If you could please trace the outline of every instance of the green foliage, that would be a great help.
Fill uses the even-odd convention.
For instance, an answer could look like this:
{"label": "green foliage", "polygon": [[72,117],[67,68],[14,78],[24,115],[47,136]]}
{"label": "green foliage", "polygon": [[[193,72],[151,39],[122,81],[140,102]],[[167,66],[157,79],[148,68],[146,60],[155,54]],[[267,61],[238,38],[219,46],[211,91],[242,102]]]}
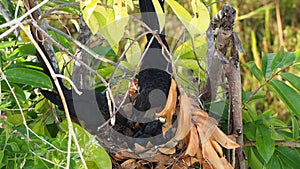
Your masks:
{"label": "green foliage", "polygon": [[192,17],[190,13],[182,6],[177,2],[173,0],[166,0],[166,2],[172,9],[176,15],[184,25],[191,35],[192,39],[193,38],[197,35],[204,33],[207,29],[209,25],[210,21],[210,19],[208,11],[204,4],[199,0],[192,0],[191,2],[192,10],[193,8],[194,17]]}
{"label": "green foliage", "polygon": [[34,70],[26,68],[13,68],[11,69],[7,69],[4,73],[9,81],[13,83],[26,84],[36,87],[52,89],[53,86],[51,81],[49,77],[45,74],[39,71]]}
{"label": "green foliage", "polygon": [[[286,52],[282,49],[276,54],[265,54],[262,60],[262,67],[261,69],[252,61],[245,64],[260,83],[260,85],[255,92],[243,92],[243,102],[246,108],[243,111],[243,119],[245,123],[244,128],[244,133],[247,141],[255,141],[256,145],[255,147],[249,147],[245,149],[248,158],[247,163],[253,168],[264,166],[268,168],[297,168],[295,161],[299,161],[300,159],[299,153],[300,149],[275,146],[277,141],[283,141],[299,142],[299,120],[300,116],[299,112],[300,108],[300,103],[299,86],[300,80],[299,76],[300,71],[295,71],[291,68],[299,64],[298,55],[299,51],[293,52]],[[278,111],[270,109],[272,105],[270,107],[266,107],[268,110],[261,114],[256,107],[260,102],[266,100],[266,93],[273,94],[277,98],[279,98],[290,111],[290,121],[285,122],[277,118]],[[285,128],[291,124],[291,129]],[[259,89],[264,91],[259,91]]]}
{"label": "green foliage", "polygon": [[[248,54],[245,58],[241,56],[241,62],[246,64],[242,68],[244,80],[242,87],[246,89],[243,93],[243,117],[245,142],[253,141],[256,146],[245,146],[245,153],[247,157],[247,165],[253,168],[299,168],[298,163],[300,159],[300,149],[283,146],[276,146],[277,141],[299,143],[300,91],[300,50],[293,52],[286,52],[282,47],[277,54],[271,52],[278,51],[279,43],[279,38],[273,1],[261,7],[255,7],[262,4],[249,1],[233,1],[239,4],[238,13],[239,17],[236,24],[239,28],[238,33]],[[68,130],[66,121],[61,122],[58,127],[53,116],[50,103],[41,96],[34,88],[53,88],[50,78],[40,71],[41,67],[32,59],[36,52],[34,46],[16,38],[16,35],[11,34],[0,41],[0,67],[7,79],[11,87],[1,78],[0,82],[1,94],[0,111],[6,114],[0,118],[0,168],[63,168],[66,164],[68,141]],[[81,0],[80,7],[67,6],[58,9],[66,14],[70,14],[78,18],[81,14],[94,35],[99,32],[107,42],[93,49],[98,54],[114,61],[118,60],[122,51],[121,46],[125,49],[130,46],[134,38],[127,29],[135,23],[128,22],[128,14],[130,10],[134,13],[137,1],[126,0],[126,6],[120,6],[122,0],[110,0],[102,1],[105,5],[97,5],[98,1],[94,0],[86,1]],[[209,13],[200,0],[184,1],[184,6],[173,0],[167,0],[166,5],[177,17],[187,30],[193,40],[187,40],[174,49],[174,58],[178,67],[182,82],[191,91],[197,91],[199,87],[191,82],[192,77],[199,77],[201,81],[205,81],[207,75],[200,69],[195,57],[196,53],[201,65],[205,68],[205,59],[207,47],[205,36],[198,36],[204,34],[209,22]],[[112,165],[106,151],[96,142],[94,137],[78,125],[73,124],[84,157],[89,168],[111,168]],[[294,11],[296,2],[283,0],[280,7],[289,17],[284,18],[282,25],[290,24],[282,29],[286,38],[285,48],[294,51],[300,47],[299,39],[300,33],[297,18],[300,12]],[[134,70],[141,56],[141,45],[137,42],[131,46],[120,64],[129,69]],[[69,28],[73,37],[77,35],[79,19],[51,19],[49,23],[64,30]],[[110,78],[115,67],[102,63],[93,67],[103,78]],[[49,30],[52,37],[72,53],[75,48],[66,38]],[[223,115],[221,121],[227,124],[227,115],[221,111],[227,112],[228,107],[223,108],[224,103],[220,100],[212,109],[212,114]],[[83,168],[82,164],[73,142],[72,143],[71,164],[70,168]],[[124,80],[119,81],[114,79],[110,82],[114,84],[117,92],[127,90],[128,81]],[[76,2],[73,0],[62,0],[48,2],[45,9],[47,10],[65,2]],[[167,24],[156,0],[155,8],[159,11],[159,23],[161,28]],[[63,54],[54,46],[61,67],[66,65]],[[8,1],[3,1],[13,16],[16,2],[7,5]],[[65,119],[63,111],[56,110],[58,115],[61,119]],[[221,4],[210,6],[214,14]],[[121,76],[123,72],[117,69],[114,76]],[[102,90],[105,86],[101,84],[96,86],[96,90]],[[280,112],[286,109],[289,113],[283,117]],[[0,24],[5,23],[4,17],[0,16]],[[25,119],[24,120],[17,102],[19,102]],[[25,11],[22,5],[19,14]],[[88,62],[94,62],[93,58],[89,57]],[[135,33],[139,33],[139,29],[134,29]],[[24,126],[25,121],[30,130]],[[73,24],[77,29],[71,29]],[[1,34],[7,29],[1,29]],[[12,94],[16,95],[16,100]]]}
{"label": "green foliage", "polygon": [[[66,122],[62,122],[60,126],[62,130],[58,132],[55,138],[51,138],[45,135],[38,136],[30,134],[29,141],[27,136],[26,131],[23,127],[16,128],[10,125],[9,121],[4,123],[6,128],[0,130],[0,168],[61,168],[66,165],[66,161],[68,142],[68,131]],[[76,137],[77,136],[80,147],[84,150],[82,154],[86,161],[89,168],[112,168],[110,158],[102,147],[95,141],[95,137],[92,136],[79,126],[73,123]],[[81,160],[76,153],[71,153],[71,168],[82,168]],[[42,122],[34,123],[33,132],[41,134],[41,129],[48,130]],[[75,146],[72,142],[72,152],[76,152]],[[34,129],[40,130],[38,132]]]}

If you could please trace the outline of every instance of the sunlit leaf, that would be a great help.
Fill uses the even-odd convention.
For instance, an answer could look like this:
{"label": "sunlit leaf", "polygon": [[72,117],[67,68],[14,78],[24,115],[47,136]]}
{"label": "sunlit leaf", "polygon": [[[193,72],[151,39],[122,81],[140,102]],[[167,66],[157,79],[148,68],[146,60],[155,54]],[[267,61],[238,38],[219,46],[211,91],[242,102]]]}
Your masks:
{"label": "sunlit leaf", "polygon": [[210,20],[209,14],[207,9],[203,3],[198,0],[192,0],[192,4],[194,15],[194,17],[192,17],[188,11],[182,6],[177,2],[173,0],[166,0],[166,2],[172,9],[181,22],[182,22],[189,32],[191,35],[193,39],[195,35],[204,33],[207,30]]}
{"label": "sunlit leaf", "polygon": [[267,127],[263,125],[258,125],[256,131],[256,146],[258,151],[263,158],[266,163],[269,161],[274,152],[275,148],[275,142],[272,138],[271,136],[271,132],[268,127]]}
{"label": "sunlit leaf", "polygon": [[294,113],[299,117],[300,117],[300,97],[299,93],[294,90],[289,86],[283,82],[278,80],[271,80],[269,85],[268,85],[271,89],[285,104],[289,109],[290,111]]}
{"label": "sunlit leaf", "polygon": [[26,68],[13,68],[5,71],[4,73],[6,76],[9,82],[17,83],[21,84],[25,84],[30,85],[36,87],[52,89],[53,87],[52,83],[50,79],[47,75],[42,72]]}
{"label": "sunlit leaf", "polygon": [[[177,59],[175,58],[180,57],[180,59],[195,59],[195,56],[194,51],[197,55],[197,57],[201,57],[206,56],[207,47],[207,43],[206,36],[200,36],[196,38],[195,37],[193,42],[194,48],[193,48],[191,40],[186,41],[182,44],[177,47],[174,53],[174,59]],[[202,62],[202,58],[198,60],[201,60]]]}
{"label": "sunlit leaf", "polygon": [[7,60],[9,61],[13,61],[15,59],[19,57],[23,57],[31,55],[35,55],[36,51],[36,50],[33,44],[28,44],[20,46],[12,52],[9,56]]}
{"label": "sunlit leaf", "polygon": [[92,33],[94,34],[98,31],[100,27],[106,24],[106,17],[105,19],[106,12],[104,7],[96,4],[100,1],[96,0],[81,0],[80,3],[80,8],[82,12],[83,17],[85,21],[91,30]]}
{"label": "sunlit leaf", "polygon": [[205,33],[208,28],[208,27],[210,23],[210,16],[206,6],[199,0],[192,0],[191,3],[194,15],[192,19],[191,20],[189,29],[191,34],[194,35],[201,34]]}
{"label": "sunlit leaf", "polygon": [[[129,64],[131,64],[133,67],[137,66],[138,62],[139,62],[142,54],[141,53],[141,49],[138,43],[136,42],[134,42],[126,54],[126,58]],[[130,46],[130,44],[133,42],[130,40],[128,40],[125,46],[125,50],[126,49]]]}
{"label": "sunlit leaf", "polygon": [[170,6],[176,15],[185,26],[187,28],[189,28],[189,22],[191,21],[192,17],[188,11],[182,6],[179,3],[174,0],[166,0],[165,2]]}
{"label": "sunlit leaf", "polygon": [[154,0],[152,1],[157,15],[160,28],[159,27],[160,32],[158,33],[161,33],[165,25],[165,15],[160,4],[158,0]]}

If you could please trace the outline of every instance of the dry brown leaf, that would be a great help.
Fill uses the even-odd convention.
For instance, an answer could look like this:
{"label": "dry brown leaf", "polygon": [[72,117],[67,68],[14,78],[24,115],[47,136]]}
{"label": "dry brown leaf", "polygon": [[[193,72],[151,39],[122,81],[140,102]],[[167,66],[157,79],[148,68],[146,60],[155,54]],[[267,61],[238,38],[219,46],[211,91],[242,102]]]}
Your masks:
{"label": "dry brown leaf", "polygon": [[167,130],[171,128],[172,126],[172,118],[174,114],[176,109],[177,99],[177,87],[176,83],[174,79],[172,79],[171,84],[169,91],[168,98],[165,107],[160,113],[156,114],[157,117],[165,118],[166,120],[166,121],[162,128],[163,134],[165,134]]}
{"label": "dry brown leaf", "polygon": [[199,141],[199,137],[197,131],[196,126],[195,127],[194,125],[190,131],[189,136],[189,140],[187,145],[187,149],[186,150],[185,155],[194,156],[195,156],[198,150],[199,150],[199,146],[200,142]]}
{"label": "dry brown leaf", "polygon": [[127,160],[121,164],[121,167],[125,169],[134,169],[138,167],[139,165],[136,160],[137,159],[129,159]]}
{"label": "dry brown leaf", "polygon": [[146,151],[146,148],[137,143],[134,143],[135,148],[135,152],[138,154]]}
{"label": "dry brown leaf", "polygon": [[229,163],[225,157],[223,157],[222,156],[221,161],[225,167],[225,169],[232,169],[233,168],[230,163]]}
{"label": "dry brown leaf", "polygon": [[176,164],[172,166],[172,169],[188,169],[188,166],[185,166],[180,164]]}
{"label": "dry brown leaf", "polygon": [[130,153],[126,151],[122,151],[118,153],[113,155],[116,160],[133,159],[138,157],[136,157],[136,156],[131,153]]}
{"label": "dry brown leaf", "polygon": [[164,165],[167,164],[171,163],[173,160],[174,159],[170,157],[170,156],[162,154],[158,154],[156,155],[145,159],[151,162],[158,162],[164,164]]}
{"label": "dry brown leaf", "polygon": [[153,146],[153,145],[149,140],[146,145],[146,148],[152,148]]}
{"label": "dry brown leaf", "polygon": [[204,159],[215,168],[220,169],[225,169],[225,167],[221,161],[220,158],[215,150],[212,145],[210,141],[206,141],[203,145],[202,143],[202,150]]}
{"label": "dry brown leaf", "polygon": [[212,136],[217,127],[214,120],[211,119],[214,119],[209,117],[203,120],[200,120],[204,118],[198,116],[194,116],[193,119],[193,120],[197,122],[196,124],[197,126],[197,130],[200,138],[201,144],[205,143],[206,142],[210,140]]}
{"label": "dry brown leaf", "polygon": [[204,118],[207,118],[208,117],[208,113],[203,110],[199,108],[197,110],[192,112],[192,115],[195,116],[200,116]]}
{"label": "dry brown leaf", "polygon": [[137,79],[133,79],[135,80],[131,81],[129,91],[129,97],[131,102],[133,102],[138,95],[138,80]]}
{"label": "dry brown leaf", "polygon": [[177,116],[178,120],[178,127],[174,138],[177,140],[182,140],[189,132],[192,126],[191,119],[191,105],[190,100],[187,95],[186,93],[182,92],[182,93],[180,96],[180,111],[179,111]]}
{"label": "dry brown leaf", "polygon": [[217,153],[218,153],[219,157],[223,157],[223,151],[221,147],[218,143],[219,142],[213,141],[215,140],[210,140],[212,145]]}
{"label": "dry brown leaf", "polygon": [[155,169],[165,169],[167,167],[162,163],[158,163],[155,167]]}
{"label": "dry brown leaf", "polygon": [[200,162],[199,159],[198,159],[194,157],[187,156],[183,157],[183,160],[186,165],[190,166],[197,162]]}
{"label": "dry brown leaf", "polygon": [[214,140],[221,144],[224,147],[228,149],[231,149],[240,147],[240,145],[235,142],[231,139],[218,128],[216,126],[216,130],[214,131],[213,136]]}
{"label": "dry brown leaf", "polygon": [[171,154],[175,154],[176,150],[175,148],[166,148],[160,147],[159,149],[158,147],[159,152],[160,152],[164,154],[171,155]]}

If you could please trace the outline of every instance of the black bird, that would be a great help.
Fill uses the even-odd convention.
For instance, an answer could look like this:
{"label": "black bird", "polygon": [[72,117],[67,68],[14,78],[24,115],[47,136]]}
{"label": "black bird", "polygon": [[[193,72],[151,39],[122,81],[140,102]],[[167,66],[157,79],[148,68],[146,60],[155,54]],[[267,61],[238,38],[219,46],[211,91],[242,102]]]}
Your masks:
{"label": "black bird", "polygon": [[[171,83],[172,67],[163,54],[162,47],[156,38],[154,38],[142,61],[140,72],[137,76],[139,89],[138,94],[133,104],[133,112],[138,114],[142,114],[146,111],[151,108],[160,106],[164,107],[165,105]],[[71,116],[74,116],[84,123],[84,127],[93,134],[97,133],[97,128],[110,118],[107,98],[105,93],[91,90],[81,90],[83,95],[79,95],[73,90],[67,89],[63,84],[62,80],[58,79],[64,93],[68,107]],[[140,8],[142,16],[142,20],[153,30],[161,32],[159,36],[166,47],[168,48],[164,33],[164,30],[160,31],[159,28],[159,24],[152,1],[150,0],[139,0]],[[134,131],[134,137],[144,137],[153,136],[161,133],[161,128],[162,124],[158,120],[146,123],[141,123],[136,131]],[[53,91],[40,90],[44,97],[46,98],[63,110],[63,105],[55,87]],[[51,78],[49,71],[39,53],[37,52],[38,61],[40,62],[44,72]],[[126,124],[128,120],[118,113],[116,123]],[[40,47],[48,58],[49,61],[51,61],[42,43],[38,42]],[[150,40],[153,36],[153,34],[147,34],[148,46]],[[160,4],[163,10],[163,0],[159,0]],[[42,38],[35,37],[37,41]],[[37,32],[39,31],[33,30],[31,32]],[[33,36],[38,36],[38,34],[34,34]]]}

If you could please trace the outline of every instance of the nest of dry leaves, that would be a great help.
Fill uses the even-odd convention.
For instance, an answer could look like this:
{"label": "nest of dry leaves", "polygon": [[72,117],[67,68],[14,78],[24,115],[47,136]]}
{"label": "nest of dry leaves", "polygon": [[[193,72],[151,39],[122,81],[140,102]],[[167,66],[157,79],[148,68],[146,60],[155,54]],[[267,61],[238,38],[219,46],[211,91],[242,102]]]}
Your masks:
{"label": "nest of dry leaves", "polygon": [[[203,168],[215,168],[219,169],[228,168],[233,168],[223,155],[223,148],[230,149],[234,149],[239,147],[235,140],[236,136],[232,135],[226,135],[218,128],[218,124],[216,120],[208,115],[208,113],[201,109],[198,104],[179,87],[173,78],[172,81],[166,105],[162,111],[156,114],[157,118],[163,119],[164,123],[162,127],[163,137],[167,137],[168,132],[172,130],[174,131],[174,135],[162,144],[154,146],[150,140],[144,145],[135,142],[132,149],[117,149],[110,154],[115,168],[126,168],[130,169],[139,168],[155,168],[159,169],[170,168],[199,168],[200,166]],[[130,91],[133,101],[135,96],[133,87]],[[174,121],[174,117],[177,122],[175,127]]]}

